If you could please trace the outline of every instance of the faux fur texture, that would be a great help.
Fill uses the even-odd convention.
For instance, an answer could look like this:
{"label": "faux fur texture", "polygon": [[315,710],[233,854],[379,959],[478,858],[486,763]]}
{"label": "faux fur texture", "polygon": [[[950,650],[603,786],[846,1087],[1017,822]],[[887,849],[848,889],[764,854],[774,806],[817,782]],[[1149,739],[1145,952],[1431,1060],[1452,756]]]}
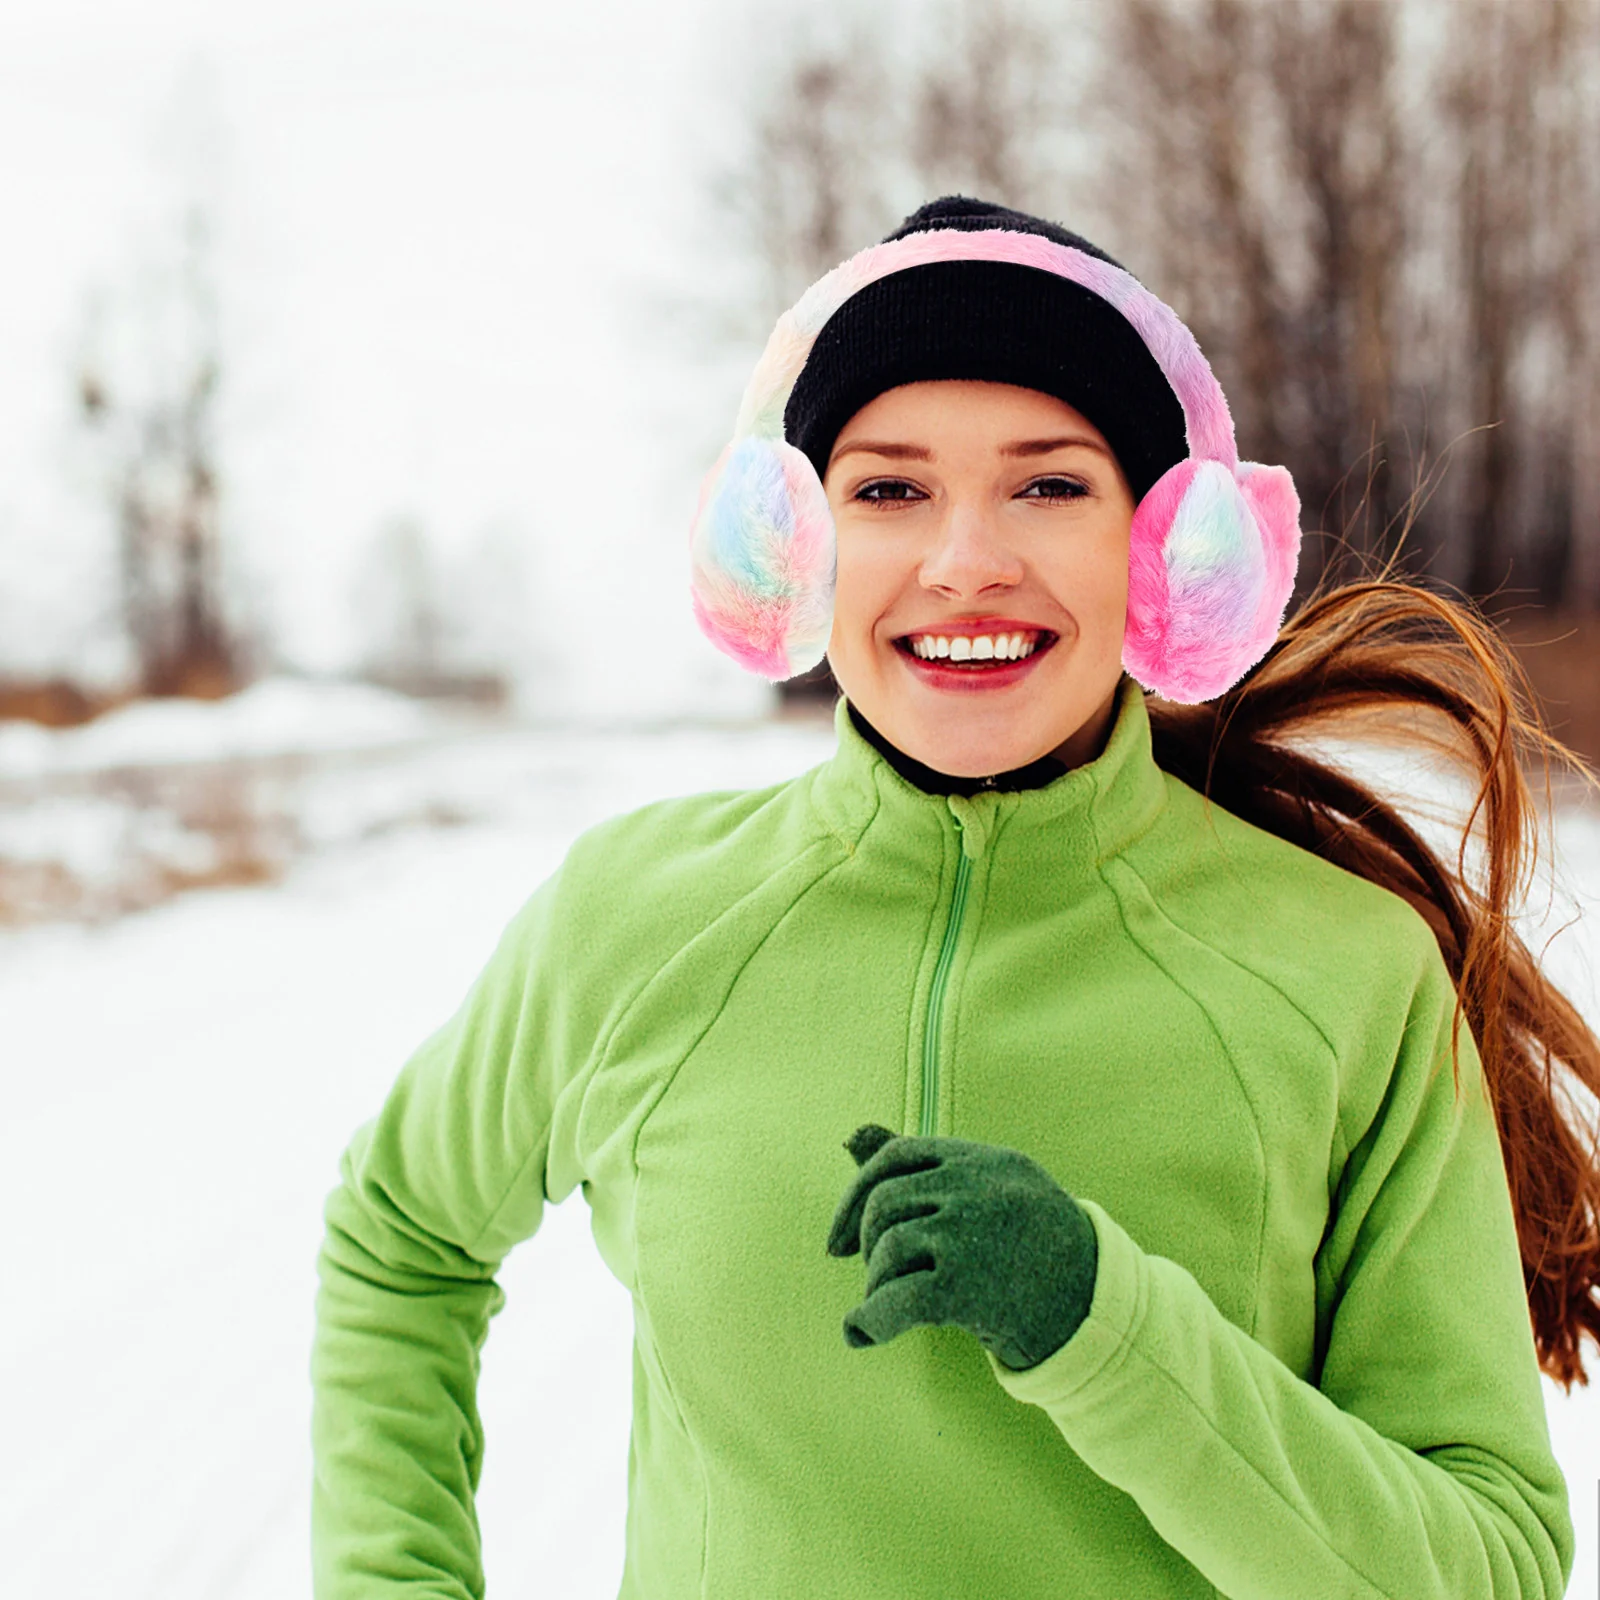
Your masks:
{"label": "faux fur texture", "polygon": [[698,624],[711,640],[743,665],[775,681],[797,676],[822,660],[831,630],[835,550],[834,529],[822,486],[808,458],[782,440],[748,435],[727,447],[703,483],[691,536],[692,601]]}
{"label": "faux fur texture", "polygon": [[1136,510],[1131,531],[1128,606],[1122,665],[1142,686],[1179,703],[1201,703],[1224,692],[1264,655],[1276,637],[1291,592],[1300,541],[1298,497],[1287,469],[1244,462],[1231,471],[1220,462],[1189,459],[1174,466],[1154,485]]}
{"label": "faux fur texture", "polygon": [[713,643],[742,664],[776,681],[796,675],[821,661],[831,628],[835,568],[833,523],[819,478],[808,460],[782,440],[784,408],[818,332],[843,302],[871,281],[917,265],[950,260],[996,261],[1036,267],[1080,283],[1122,313],[1146,342],[1184,410],[1189,457],[1158,480],[1136,509],[1130,558],[1130,590],[1124,666],[1141,685],[1169,699],[1191,704],[1218,696],[1265,654],[1277,633],[1292,587],[1300,540],[1298,499],[1287,469],[1239,462],[1231,415],[1220,387],[1190,331],[1171,309],[1122,269],[1042,236],[999,229],[937,229],[866,248],[820,278],[777,322],[743,396],[734,438],[703,483],[692,532],[692,599],[698,623]]}

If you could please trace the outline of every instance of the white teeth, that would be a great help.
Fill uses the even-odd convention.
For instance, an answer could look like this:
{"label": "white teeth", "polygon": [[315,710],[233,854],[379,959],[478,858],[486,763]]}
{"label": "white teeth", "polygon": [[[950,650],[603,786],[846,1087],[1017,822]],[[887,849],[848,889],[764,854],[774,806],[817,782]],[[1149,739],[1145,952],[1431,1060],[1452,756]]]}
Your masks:
{"label": "white teeth", "polygon": [[921,659],[982,660],[1018,660],[1032,654],[1037,647],[1037,638],[1020,632],[1007,635],[985,636],[941,636],[915,635],[910,640],[910,649]]}

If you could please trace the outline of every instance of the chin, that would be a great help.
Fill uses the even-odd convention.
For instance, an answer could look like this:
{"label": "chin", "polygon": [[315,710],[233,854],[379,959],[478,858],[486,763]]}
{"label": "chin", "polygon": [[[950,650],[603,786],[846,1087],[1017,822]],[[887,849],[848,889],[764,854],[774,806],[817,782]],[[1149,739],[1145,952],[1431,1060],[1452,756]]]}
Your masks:
{"label": "chin", "polygon": [[885,729],[886,736],[916,759],[937,771],[956,777],[979,778],[1013,770],[1026,765],[1052,750],[1056,744],[1020,736],[1002,739],[992,737],[940,737],[931,731],[909,744],[903,744]]}

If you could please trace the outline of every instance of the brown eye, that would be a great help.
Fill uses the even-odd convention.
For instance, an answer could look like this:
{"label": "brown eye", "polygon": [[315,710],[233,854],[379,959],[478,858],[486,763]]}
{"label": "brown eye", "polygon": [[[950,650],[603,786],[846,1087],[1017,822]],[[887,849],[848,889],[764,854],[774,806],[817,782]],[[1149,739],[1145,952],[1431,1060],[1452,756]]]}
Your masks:
{"label": "brown eye", "polygon": [[856,491],[854,498],[874,502],[908,500],[918,496],[918,491],[904,480],[878,480],[863,486]]}
{"label": "brown eye", "polygon": [[1052,476],[1038,479],[1031,483],[1019,494],[1018,498],[1036,498],[1054,501],[1074,500],[1087,496],[1090,492],[1087,486],[1078,481],[1069,478]]}

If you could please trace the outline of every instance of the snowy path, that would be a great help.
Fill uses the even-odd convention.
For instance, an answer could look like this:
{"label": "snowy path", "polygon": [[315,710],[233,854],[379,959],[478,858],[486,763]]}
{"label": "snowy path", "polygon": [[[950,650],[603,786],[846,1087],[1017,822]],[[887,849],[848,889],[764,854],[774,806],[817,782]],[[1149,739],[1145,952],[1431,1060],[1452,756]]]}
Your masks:
{"label": "snowy path", "polygon": [[[509,918],[586,822],[660,794],[773,781],[826,755],[831,730],[790,727],[641,737],[583,765],[554,808],[527,794],[514,822],[392,835],[303,862],[280,887],[202,892],[91,931],[50,925],[0,937],[0,1039],[5,1040],[0,1202],[12,1224],[0,1344],[1,1526],[8,1596],[26,1600],[300,1600],[309,1595],[309,1352],[322,1205],[350,1132],[377,1109],[403,1059],[455,1008]],[[503,1267],[507,1303],[486,1344],[480,1399],[489,1441],[479,1503],[490,1595],[612,1600],[622,1568],[632,1327],[628,1299],[593,1249],[587,1209],[575,1195]],[[1568,1478],[1581,1547],[1570,1595],[1596,1592],[1595,1495],[1600,1463],[1600,1399],[1579,1388],[1570,1400],[1546,1382],[1553,1437]],[[1600,823],[1574,823],[1573,873],[1600,889]]]}

